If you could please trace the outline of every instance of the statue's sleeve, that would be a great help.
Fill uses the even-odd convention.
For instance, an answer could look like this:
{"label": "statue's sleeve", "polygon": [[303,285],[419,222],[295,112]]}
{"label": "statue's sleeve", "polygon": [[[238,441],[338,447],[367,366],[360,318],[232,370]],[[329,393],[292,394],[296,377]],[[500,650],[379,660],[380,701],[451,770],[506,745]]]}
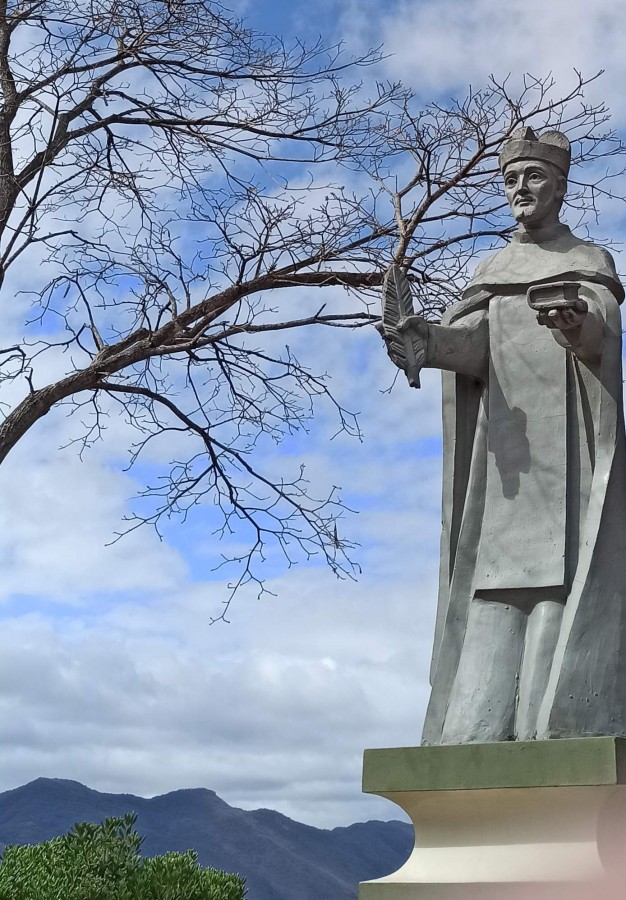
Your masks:
{"label": "statue's sleeve", "polygon": [[486,380],[488,369],[488,318],[486,309],[469,312],[460,320],[451,325],[442,325],[429,323],[425,366],[463,374]]}

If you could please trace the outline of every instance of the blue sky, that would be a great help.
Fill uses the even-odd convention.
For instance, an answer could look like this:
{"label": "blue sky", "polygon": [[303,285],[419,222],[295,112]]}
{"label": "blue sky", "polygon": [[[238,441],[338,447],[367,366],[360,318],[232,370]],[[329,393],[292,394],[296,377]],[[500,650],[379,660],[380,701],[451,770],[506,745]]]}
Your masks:
{"label": "blue sky", "polygon": [[[358,513],[346,518],[345,530],[360,546],[356,557],[364,572],[357,582],[336,580],[323,566],[301,564],[288,571],[275,555],[267,563],[268,586],[276,597],[243,590],[230,609],[230,624],[209,625],[226,595],[225,575],[212,569],[223,548],[215,544],[209,514],[199,511],[186,526],[168,526],[163,542],[147,528],[107,547],[140,483],[141,471],[123,473],[120,463],[125,438],[120,423],[111,421],[108,439],[78,461],[74,450],[54,451],[74,434],[75,424],[55,411],[10,456],[0,475],[3,523],[0,544],[3,584],[0,697],[4,744],[0,788],[7,789],[40,776],[75,778],[96,789],[152,795],[183,787],[209,787],[235,806],[275,808],[299,820],[326,827],[398,813],[389,803],[360,794],[360,766],[363,747],[418,744],[428,691],[427,677],[436,597],[440,516],[440,403],[438,374],[426,372],[420,393],[399,380],[389,395],[393,372],[375,332],[318,331],[288,338],[299,358],[329,372],[335,392],[346,407],[359,412],[364,441],[334,435],[337,420],[322,403],[308,431],[283,446],[272,464],[285,468],[305,461],[313,486],[322,492],[337,483]],[[254,27],[311,40],[319,33],[330,41],[341,38],[353,53],[382,40],[389,55],[380,76],[403,79],[427,100],[461,93],[495,75],[552,72],[565,90],[575,67],[589,75],[604,67],[606,73],[591,90],[591,99],[607,99],[617,128],[626,129],[625,65],[626,21],[619,3],[607,2],[516,0],[399,0],[391,4],[328,0],[318,3],[242,3],[239,7]],[[623,241],[623,206],[607,205],[597,235]]]}

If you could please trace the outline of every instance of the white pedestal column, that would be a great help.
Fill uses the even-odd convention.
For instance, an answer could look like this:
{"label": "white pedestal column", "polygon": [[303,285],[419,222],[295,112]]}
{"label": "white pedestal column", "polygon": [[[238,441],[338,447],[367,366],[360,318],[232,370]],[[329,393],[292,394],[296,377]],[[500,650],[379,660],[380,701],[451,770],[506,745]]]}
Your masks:
{"label": "white pedestal column", "polygon": [[364,773],[365,790],[388,798],[408,813],[415,828],[415,847],[406,863],[397,872],[360,886],[359,900],[432,900],[492,898],[588,898],[612,895],[610,884],[620,884],[626,897],[626,794],[620,762],[625,743],[609,737],[565,741],[368,751]]}

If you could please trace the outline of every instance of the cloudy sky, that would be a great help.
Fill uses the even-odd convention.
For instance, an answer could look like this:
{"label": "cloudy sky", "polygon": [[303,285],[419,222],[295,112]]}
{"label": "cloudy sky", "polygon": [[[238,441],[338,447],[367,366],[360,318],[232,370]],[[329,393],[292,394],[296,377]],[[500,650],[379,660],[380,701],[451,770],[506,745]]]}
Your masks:
{"label": "cloudy sky", "polygon": [[[168,533],[163,542],[147,528],[107,547],[140,483],[120,466],[122,436],[111,423],[108,439],[79,460],[73,450],[55,450],[73,436],[76,425],[54,412],[10,455],[0,475],[3,520],[0,536],[3,759],[0,789],[9,789],[40,776],[76,779],[96,789],[150,796],[183,787],[210,787],[231,804],[247,808],[270,807],[322,828],[397,815],[391,803],[359,793],[362,748],[418,744],[428,693],[427,675],[436,599],[440,484],[439,377],[426,372],[421,393],[400,382],[387,394],[394,375],[376,334],[327,331],[289,336],[294,352],[330,374],[334,391],[347,408],[359,413],[364,440],[336,437],[332,412],[321,407],[308,435],[285,453],[285,466],[303,459],[313,485],[323,490],[337,483],[358,512],[343,523],[347,533],[362,546],[357,558],[363,573],[357,582],[339,581],[320,565],[300,565],[286,572],[274,565],[268,586],[276,597],[241,591],[230,609],[230,623],[210,624],[226,596],[226,584],[211,568],[220,551],[202,515]],[[614,126],[626,129],[625,61],[626,18],[623,0],[403,0],[399,2],[320,0],[317,4],[260,0],[242,7],[253,25],[291,37],[343,39],[350,50],[383,41],[388,55],[381,74],[405,80],[425,99],[462,94],[468,85],[482,86],[489,76],[553,73],[566,89],[575,68],[588,75],[607,70],[591,92],[611,105]],[[610,216],[617,230],[624,212],[621,208]]]}

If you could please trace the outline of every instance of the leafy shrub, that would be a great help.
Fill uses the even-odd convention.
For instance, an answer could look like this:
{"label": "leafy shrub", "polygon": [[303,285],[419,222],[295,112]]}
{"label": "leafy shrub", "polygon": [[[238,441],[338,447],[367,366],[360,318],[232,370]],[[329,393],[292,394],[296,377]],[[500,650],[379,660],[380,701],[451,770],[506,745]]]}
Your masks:
{"label": "leafy shrub", "polygon": [[130,813],[122,817],[105,819],[101,824],[81,823],[75,825],[69,834],[35,845],[6,847],[0,867],[0,900],[243,900],[245,893],[244,880],[238,876],[198,866],[196,851],[181,853],[172,852],[158,857],[143,859],[139,856],[142,839],[134,830],[136,815]]}

